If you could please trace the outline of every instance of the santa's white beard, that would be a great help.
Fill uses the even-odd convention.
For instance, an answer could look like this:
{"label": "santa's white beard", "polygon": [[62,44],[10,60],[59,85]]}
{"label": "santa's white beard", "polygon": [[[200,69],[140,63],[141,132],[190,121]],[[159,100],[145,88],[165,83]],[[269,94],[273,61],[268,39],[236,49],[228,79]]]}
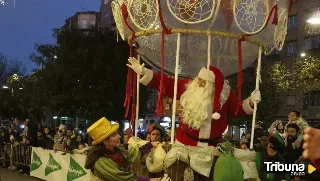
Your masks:
{"label": "santa's white beard", "polygon": [[207,81],[205,87],[199,87],[198,84],[198,80],[197,78],[187,85],[186,90],[182,95],[180,99],[180,102],[183,110],[182,113],[183,119],[183,123],[189,125],[190,128],[197,130],[199,130],[200,126],[206,122],[206,121],[211,120],[212,110],[213,96],[212,98],[213,92],[213,84],[208,82]]}

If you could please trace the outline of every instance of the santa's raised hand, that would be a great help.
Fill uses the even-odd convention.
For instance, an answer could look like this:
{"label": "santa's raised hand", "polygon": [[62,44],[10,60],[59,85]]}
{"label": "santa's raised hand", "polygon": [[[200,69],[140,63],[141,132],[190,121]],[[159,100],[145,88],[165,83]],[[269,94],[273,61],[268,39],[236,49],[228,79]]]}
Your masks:
{"label": "santa's raised hand", "polygon": [[253,107],[254,106],[254,102],[255,102],[259,103],[261,100],[261,94],[259,90],[254,90],[251,94],[249,101],[250,106]]}
{"label": "santa's raised hand", "polygon": [[129,67],[135,72],[140,75],[144,75],[145,72],[144,67],[145,64],[143,63],[141,66],[138,61],[138,60],[133,57],[129,57],[128,61],[131,63],[126,65]]}

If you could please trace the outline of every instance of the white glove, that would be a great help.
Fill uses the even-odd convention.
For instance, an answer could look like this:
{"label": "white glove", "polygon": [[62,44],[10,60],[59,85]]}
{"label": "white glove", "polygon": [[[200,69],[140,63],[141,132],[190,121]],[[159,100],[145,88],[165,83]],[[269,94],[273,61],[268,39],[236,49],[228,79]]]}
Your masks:
{"label": "white glove", "polygon": [[252,92],[250,98],[250,100],[254,103],[255,102],[259,103],[261,100],[261,95],[259,90],[256,90]]}
{"label": "white glove", "polygon": [[140,65],[138,61],[138,60],[133,57],[129,57],[128,61],[132,64],[131,65],[129,64],[126,65],[129,67],[135,72],[139,75],[143,76],[145,74],[144,65],[145,64]]}

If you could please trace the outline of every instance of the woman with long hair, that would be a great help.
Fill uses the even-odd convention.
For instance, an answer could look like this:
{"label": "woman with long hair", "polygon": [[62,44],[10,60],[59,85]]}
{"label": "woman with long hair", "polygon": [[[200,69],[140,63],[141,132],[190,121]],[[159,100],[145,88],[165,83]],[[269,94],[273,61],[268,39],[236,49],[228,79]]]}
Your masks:
{"label": "woman with long hair", "polygon": [[130,170],[130,164],[135,162],[141,156],[145,155],[150,152],[152,148],[159,143],[148,143],[140,147],[136,146],[130,147],[128,151],[120,147],[120,137],[117,133],[118,127],[119,129],[119,124],[111,124],[106,118],[102,118],[88,128],[88,134],[93,138],[92,147],[89,151],[85,165],[85,169],[90,169],[92,173],[91,176],[91,181],[155,181],[161,179],[151,179],[143,177],[136,177],[135,173]]}
{"label": "woman with long hair", "polygon": [[282,137],[284,138],[284,131],[285,133],[284,128],[284,126],[281,120],[275,120],[277,121],[273,122],[269,129],[269,134],[273,134],[277,133]]}

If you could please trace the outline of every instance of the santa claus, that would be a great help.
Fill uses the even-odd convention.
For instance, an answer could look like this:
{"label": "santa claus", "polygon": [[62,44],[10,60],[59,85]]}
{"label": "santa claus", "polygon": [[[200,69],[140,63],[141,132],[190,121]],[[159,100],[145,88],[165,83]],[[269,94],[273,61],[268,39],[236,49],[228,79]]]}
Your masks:
{"label": "santa claus", "polygon": [[[222,142],[222,134],[226,129],[230,118],[234,116],[245,116],[253,113],[253,102],[255,101],[260,102],[261,98],[259,91],[253,91],[248,99],[242,101],[242,105],[238,106],[237,100],[227,81],[224,80],[224,77],[220,70],[210,65],[210,69],[204,68],[201,69],[198,75],[194,80],[186,79],[178,79],[177,95],[177,99],[180,100],[183,111],[182,112],[182,118],[176,134],[176,143],[181,143],[185,145],[196,146],[216,146],[217,143]],[[140,65],[135,58],[129,58],[130,64],[126,64],[138,74],[142,76],[140,83],[158,90],[160,82],[160,74],[154,73],[151,69],[144,68],[144,64]],[[173,98],[174,92],[174,78],[164,76],[164,95]]]}

